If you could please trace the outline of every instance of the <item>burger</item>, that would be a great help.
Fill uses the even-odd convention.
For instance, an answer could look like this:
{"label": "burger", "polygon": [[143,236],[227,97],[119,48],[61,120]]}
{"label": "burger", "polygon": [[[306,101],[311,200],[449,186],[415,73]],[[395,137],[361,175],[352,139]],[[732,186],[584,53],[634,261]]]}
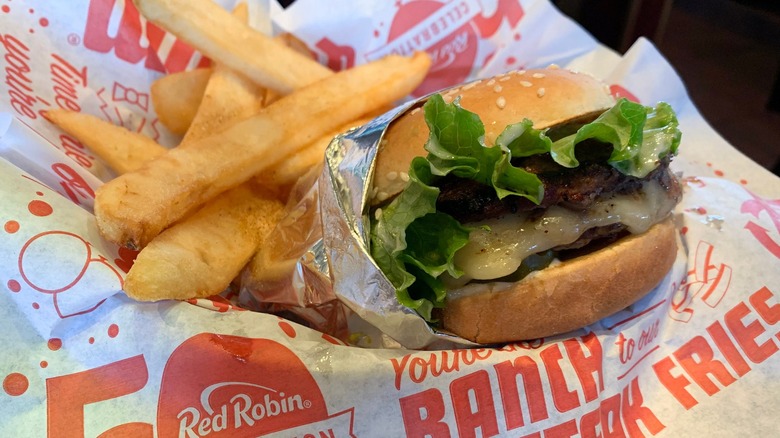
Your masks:
{"label": "burger", "polygon": [[675,114],[666,102],[650,107],[624,99],[615,100],[605,85],[589,75],[556,68],[515,71],[433,94],[405,112],[388,127],[379,146],[369,188],[370,252],[375,263],[396,289],[397,299],[438,329],[478,343],[488,344],[547,337],[589,325],[634,303],[656,287],[671,268],[677,254],[676,235],[670,213],[681,198],[680,184],[668,168],[682,138]]}

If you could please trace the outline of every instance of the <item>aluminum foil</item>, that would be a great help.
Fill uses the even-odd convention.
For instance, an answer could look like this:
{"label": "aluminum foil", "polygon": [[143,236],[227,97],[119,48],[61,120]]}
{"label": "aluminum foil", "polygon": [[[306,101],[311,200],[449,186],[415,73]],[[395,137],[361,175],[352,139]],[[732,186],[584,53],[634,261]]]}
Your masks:
{"label": "aluminum foil", "polygon": [[376,154],[385,132],[391,122],[417,105],[420,101],[408,103],[374,120],[365,126],[335,138],[327,149],[324,169],[319,181],[324,243],[329,259],[334,293],[356,314],[402,345],[408,348],[422,348],[453,347],[452,343],[468,345],[477,345],[472,342],[450,334],[437,332],[418,313],[398,303],[395,289],[371,258],[369,248],[369,229],[368,204]]}
{"label": "aluminum foil", "polygon": [[[397,302],[395,289],[370,257],[369,246],[368,200],[377,149],[389,124],[417,104],[419,100],[406,103],[361,127],[335,137],[327,148],[324,167],[316,182],[308,186],[299,184],[300,198],[288,207],[286,216],[272,233],[271,242],[266,244],[265,259],[258,262],[270,266],[283,266],[280,273],[275,273],[272,280],[258,280],[246,272],[243,277],[240,298],[242,305],[255,310],[268,311],[287,316],[294,315],[296,319],[326,333],[339,335],[344,333],[346,321],[345,310],[334,304],[334,299],[347,308],[353,318],[359,317],[402,346],[408,348],[448,348],[478,345],[451,334],[435,331],[419,314]],[[384,346],[389,342],[381,341],[371,346]]]}
{"label": "aluminum foil", "polygon": [[240,276],[239,304],[244,308],[262,312],[273,313],[303,324],[329,335],[348,341],[349,335],[347,319],[350,313],[334,294],[331,285],[326,252],[323,245],[321,220],[319,204],[319,186],[316,182],[319,172],[314,172],[302,178],[291,191],[284,215]]}

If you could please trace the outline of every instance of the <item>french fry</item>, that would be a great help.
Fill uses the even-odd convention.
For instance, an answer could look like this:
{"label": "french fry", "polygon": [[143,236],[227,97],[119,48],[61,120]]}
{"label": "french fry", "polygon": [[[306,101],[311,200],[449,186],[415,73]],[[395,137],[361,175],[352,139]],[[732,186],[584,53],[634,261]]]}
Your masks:
{"label": "french fry", "polygon": [[[286,46],[312,60],[316,61],[316,58],[305,43],[291,34],[287,33],[283,33],[273,38],[277,41],[281,42]],[[269,89],[266,89],[265,104],[268,105],[272,103],[282,96],[282,94]]]}
{"label": "french fry", "polygon": [[408,95],[422,80],[430,65],[430,58],[422,52],[412,57],[391,56],[338,73],[304,88],[275,102],[255,116],[237,123],[215,135],[200,140],[185,148],[175,148],[135,172],[124,174],[99,188],[96,193],[95,212],[99,229],[106,239],[132,249],[141,249],[164,229],[197,206],[225,191],[242,183],[261,171],[279,163],[313,140],[347,122]]}
{"label": "french fry", "polygon": [[[159,78],[152,83],[152,101],[161,122],[170,130],[179,135],[184,135],[192,125],[197,112],[202,111],[200,105],[204,96],[208,94],[215,95],[216,93],[206,91],[213,70],[232,71],[225,67],[219,65],[215,68],[200,68],[176,73]],[[284,33],[273,38],[310,59],[314,60],[313,54],[303,42],[290,34]],[[278,99],[280,95],[272,91],[258,87],[241,75],[233,73],[247,90],[254,90],[263,95],[262,104],[266,105]],[[233,15],[246,23],[248,17],[248,11],[246,3],[241,3],[233,10]],[[242,99],[240,95],[237,100],[237,107],[241,105]],[[214,115],[218,118],[223,118],[225,113]],[[208,120],[205,114],[202,119]],[[208,132],[205,128],[201,132]]]}
{"label": "french fry", "polygon": [[[198,98],[199,105],[179,146],[184,146],[216,132],[240,120],[255,114],[263,107],[265,91],[242,76],[220,65],[216,65],[213,69],[198,69],[172,75],[184,81],[194,80],[200,83],[202,77],[207,79],[202,96]],[[145,163],[165,153],[166,149],[147,137],[87,114],[75,113],[59,109],[52,109],[47,112],[48,119],[83,143],[108,164],[118,175],[138,169]],[[321,147],[310,151],[308,147],[282,166],[280,180],[270,178],[266,184],[278,186],[290,184],[321,158]],[[280,35],[279,39],[303,54],[307,50],[302,42],[288,35]],[[246,4],[241,2],[233,11],[233,15],[243,21],[248,20]],[[194,98],[190,96],[186,105],[193,105]],[[168,103],[178,99],[162,98]],[[174,105],[162,105],[172,109]],[[163,82],[167,76],[157,80]]]}
{"label": "french fry", "polygon": [[[275,197],[275,191],[258,189],[249,183],[245,183],[204,204],[201,209],[165,230],[141,250],[127,275],[124,288],[126,293],[136,300],[153,301],[164,299],[184,299],[210,296],[224,291],[256,250],[261,240],[275,225],[284,205]],[[210,78],[198,111],[179,147],[184,147],[221,130],[239,120],[255,114],[262,108],[264,90],[245,78],[217,63]],[[232,13],[243,21],[247,20],[246,4],[242,3]]]}
{"label": "french fry", "polygon": [[211,0],[134,0],[136,7],[146,18],[185,41],[214,61],[241,73],[259,85],[282,94],[286,94],[330,75],[330,70],[309,58],[291,49],[243,23]]}
{"label": "french fry", "polygon": [[178,135],[184,135],[191,124],[196,114],[212,72],[212,68],[199,68],[193,70],[170,74],[157,79],[152,83],[150,93],[153,106],[161,123],[169,130]]}
{"label": "french fry", "polygon": [[46,118],[69,134],[75,137],[109,165],[118,174],[122,174],[136,170],[145,163],[164,154],[167,149],[145,135],[131,131],[91,115],[59,109],[51,109],[46,112]]}
{"label": "french fry", "polygon": [[[164,154],[167,149],[145,135],[131,131],[91,115],[59,109],[51,109],[46,112],[47,119],[80,141],[108,164],[118,175],[136,170],[147,162]],[[207,79],[207,84],[196,114],[188,127],[180,145],[185,145],[216,132],[240,120],[255,114],[263,107],[264,91],[253,83],[229,70],[217,65]],[[199,76],[201,70],[191,71]],[[180,107],[185,107],[192,103],[185,104],[180,103]]]}
{"label": "french fry", "polygon": [[323,161],[325,150],[333,138],[340,133],[345,132],[350,129],[364,124],[368,122],[371,118],[362,118],[343,125],[336,130],[332,131],[316,140],[275,166],[257,176],[256,179],[267,185],[279,187],[288,186],[294,183],[312,168],[318,165]]}
{"label": "french fry", "polygon": [[283,283],[294,269],[301,256],[312,242],[312,238],[316,239],[320,233],[321,226],[318,201],[316,197],[308,199],[304,199],[283,217],[279,223],[285,229],[285,233],[273,233],[268,236],[244,268],[241,274],[241,285],[250,289],[261,289],[265,285],[269,285],[279,282]]}
{"label": "french fry", "polygon": [[263,192],[244,183],[214,200],[183,221],[164,231],[139,253],[125,280],[123,289],[131,298],[142,301],[155,301],[165,299],[185,299],[211,296],[222,292],[237,275],[256,250],[265,236],[269,233],[280,219],[284,204],[271,194]]}
{"label": "french fry", "polygon": [[[205,137],[213,134],[238,121],[253,115],[260,111],[264,105],[265,90],[246,78],[220,64],[215,64],[196,114],[190,126],[178,147],[183,147]],[[233,11],[232,15],[245,23],[248,19],[248,12],[246,3],[240,3]]]}

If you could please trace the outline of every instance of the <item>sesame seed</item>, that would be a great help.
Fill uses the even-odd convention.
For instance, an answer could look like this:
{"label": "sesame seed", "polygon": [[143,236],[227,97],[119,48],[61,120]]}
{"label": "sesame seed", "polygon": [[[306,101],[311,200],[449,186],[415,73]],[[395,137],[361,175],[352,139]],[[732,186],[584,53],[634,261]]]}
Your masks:
{"label": "sesame seed", "polygon": [[545,74],[541,73],[535,73],[531,76],[534,78],[540,79],[545,77]]}
{"label": "sesame seed", "polygon": [[524,75],[526,72],[526,70],[520,70],[516,73],[519,75]]}
{"label": "sesame seed", "polygon": [[496,103],[499,109],[503,109],[506,105],[506,99],[502,96],[501,96],[497,98]]}
{"label": "sesame seed", "polygon": [[502,82],[512,79],[511,78],[510,76],[505,76],[501,78],[500,77],[499,81]]}
{"label": "sesame seed", "polygon": [[491,86],[495,84],[496,80],[494,79],[489,80],[486,84],[487,86]]}
{"label": "sesame seed", "polygon": [[404,182],[408,182],[410,179],[408,173],[404,172],[400,172],[399,177],[400,175],[400,179]]}
{"label": "sesame seed", "polygon": [[560,67],[556,64],[552,63],[546,68],[553,70],[560,69]]}
{"label": "sesame seed", "polygon": [[376,199],[380,201],[383,201],[389,198],[389,194],[383,191],[379,191],[376,196]]}
{"label": "sesame seed", "polygon": [[533,84],[531,82],[525,81],[521,81],[520,84],[524,87],[531,87]]}
{"label": "sesame seed", "polygon": [[537,91],[537,96],[539,97],[543,97],[545,94],[545,88],[539,88]]}
{"label": "sesame seed", "polygon": [[376,220],[380,220],[382,216],[382,210],[381,208],[377,208],[375,211],[374,216]]}
{"label": "sesame seed", "polygon": [[392,181],[396,180],[398,176],[398,173],[394,171],[393,171],[386,173],[386,178],[387,180]]}
{"label": "sesame seed", "polygon": [[421,108],[419,107],[417,107],[413,109],[410,113],[410,115],[413,115],[419,112],[420,112]]}
{"label": "sesame seed", "polygon": [[463,87],[463,91],[468,90],[474,87],[480,83],[481,83],[481,80],[477,80],[468,84]]}
{"label": "sesame seed", "polygon": [[502,87],[501,85],[496,85],[493,89],[495,93],[501,92],[503,88]]}

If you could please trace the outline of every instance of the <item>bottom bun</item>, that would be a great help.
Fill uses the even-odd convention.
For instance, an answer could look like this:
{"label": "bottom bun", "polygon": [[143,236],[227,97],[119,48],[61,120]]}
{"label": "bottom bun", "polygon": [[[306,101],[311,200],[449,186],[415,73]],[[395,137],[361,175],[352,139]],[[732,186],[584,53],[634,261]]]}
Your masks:
{"label": "bottom bun", "polygon": [[477,291],[447,301],[439,316],[445,330],[477,343],[489,344],[540,338],[567,332],[589,325],[634,303],[657,286],[670,270],[677,255],[676,230],[670,218],[652,227],[643,234],[628,236],[604,248],[541,270],[510,286],[502,289],[495,283]]}

